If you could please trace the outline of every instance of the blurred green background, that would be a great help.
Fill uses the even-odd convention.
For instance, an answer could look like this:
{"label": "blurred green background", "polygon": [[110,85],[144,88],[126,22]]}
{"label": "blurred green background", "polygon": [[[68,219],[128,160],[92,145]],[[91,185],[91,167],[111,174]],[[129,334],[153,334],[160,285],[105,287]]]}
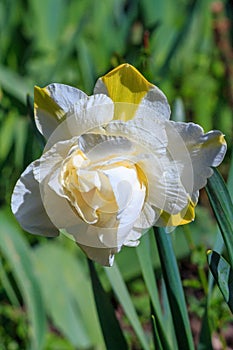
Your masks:
{"label": "blurred green background", "polygon": [[[15,183],[26,166],[41,154],[43,141],[36,131],[28,108],[34,85],[44,86],[52,82],[59,82],[75,86],[91,95],[96,79],[119,64],[125,62],[131,63],[143,73],[148,80],[159,86],[167,96],[172,108],[172,119],[179,121],[192,121],[201,125],[205,131],[218,128],[225,134],[228,145],[228,153],[220,169],[226,180],[232,148],[233,122],[232,114],[233,100],[233,1],[191,0],[6,0],[0,0],[0,219],[0,299],[0,350],[28,349],[28,345],[33,349],[104,349],[103,341],[96,314],[85,257],[79,249],[63,236],[53,240],[31,236],[21,230],[9,210],[11,194]],[[197,278],[193,281],[189,273],[185,285],[195,291],[190,293],[190,311],[198,318],[202,312],[202,306],[196,295],[196,289],[204,296],[205,282],[205,248],[214,242],[215,223],[207,205],[205,194],[201,193],[201,204],[197,210],[197,221],[188,228],[181,229],[174,239],[177,255],[181,260],[182,268],[185,262],[193,265]],[[140,269],[135,251],[126,247],[117,258],[120,270],[132,294],[144,330],[150,338],[147,324],[147,306],[146,290],[140,277]],[[217,302],[219,308],[213,316],[213,327],[217,328],[232,320],[221,303]],[[120,320],[132,349],[140,349],[137,339],[124,314]],[[110,284],[101,268],[100,274],[107,290],[111,293]],[[159,272],[158,261],[154,265]]]}

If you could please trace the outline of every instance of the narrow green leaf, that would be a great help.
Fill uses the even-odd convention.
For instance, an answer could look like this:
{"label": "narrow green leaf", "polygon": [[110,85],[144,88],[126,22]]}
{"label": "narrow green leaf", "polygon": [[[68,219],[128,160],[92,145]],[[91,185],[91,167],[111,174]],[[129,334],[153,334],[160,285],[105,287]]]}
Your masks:
{"label": "narrow green leaf", "polygon": [[211,338],[211,332],[209,323],[208,306],[209,308],[208,299],[206,302],[204,316],[203,314],[202,321],[202,325],[200,334],[199,339],[197,350],[213,350]]}
{"label": "narrow green leaf", "polygon": [[170,46],[166,57],[160,70],[160,74],[162,75],[167,73],[165,72],[170,70],[168,68],[171,60],[179,49],[183,42],[184,38],[187,38],[187,32],[189,32],[193,19],[195,13],[195,9],[197,2],[197,0],[188,3],[185,10],[186,14],[185,17],[185,21],[182,28],[178,31],[177,31],[173,41]]}
{"label": "narrow green leaf", "polygon": [[116,263],[114,263],[114,265],[110,268],[104,268],[108,278],[114,291],[130,322],[134,330],[137,335],[142,347],[142,349],[147,350],[149,350],[149,346],[143,330],[139,320],[130,296],[126,286],[119,270]]}
{"label": "narrow green leaf", "polygon": [[[154,274],[153,265],[150,248],[150,240],[155,238],[149,234],[153,233],[152,229],[148,232],[141,238],[139,246],[136,249],[141,268],[142,274],[148,291],[150,296],[151,304],[151,310],[153,311],[152,315],[153,319],[153,324],[155,328],[156,335],[157,341],[161,342],[162,346],[162,349],[169,349],[168,341],[166,336],[166,332],[164,328],[162,313],[159,296]],[[157,344],[155,348],[159,348],[159,344]]]}
{"label": "narrow green leaf", "polygon": [[31,340],[31,349],[39,350],[43,349],[46,327],[46,317],[39,284],[34,272],[29,247],[23,238],[20,231],[17,226],[13,224],[14,219],[8,210],[0,211],[0,236],[1,234],[0,247],[3,255],[10,265],[15,278],[27,307],[27,312],[30,324],[29,336]]}
{"label": "narrow green leaf", "polygon": [[17,99],[22,103],[25,104],[26,102],[26,95],[32,90],[33,86],[32,82],[20,76],[16,73],[10,69],[0,65],[0,83],[2,88]]}
{"label": "narrow green leaf", "polygon": [[58,44],[60,38],[64,29],[64,25],[67,18],[68,7],[66,6],[66,2],[63,0],[50,0],[39,2],[35,0],[31,0],[28,7],[32,10],[29,12],[29,16],[33,16],[34,21],[37,23],[37,30],[33,34],[36,40],[37,47],[41,50],[50,50],[55,49]]}
{"label": "narrow green leaf", "polygon": [[193,350],[194,348],[192,337],[192,333],[190,327],[187,310],[182,285],[176,260],[171,241],[171,236],[166,233],[163,228],[154,228],[157,245],[160,258],[162,271],[167,291],[168,298],[172,315],[174,327],[178,345],[179,350]]}
{"label": "narrow green leaf", "polygon": [[36,274],[41,287],[45,307],[48,315],[57,330],[77,349],[89,349],[98,345],[104,348],[104,344],[95,305],[92,289],[85,257],[81,254],[77,255],[77,248],[72,241],[63,235],[54,240],[48,240],[36,246],[33,251],[33,255]]}
{"label": "narrow green leaf", "polygon": [[218,285],[222,293],[224,298],[228,305],[232,313],[233,313],[233,270],[230,266],[228,262],[219,254],[215,251],[209,250],[207,253],[208,264],[216,282]]}
{"label": "narrow green leaf", "polygon": [[155,318],[152,312],[151,314],[151,320],[152,330],[154,346],[154,349],[163,350],[160,340],[157,329],[156,324]]}
{"label": "narrow green leaf", "polygon": [[18,299],[17,295],[15,292],[11,282],[6,271],[5,270],[1,260],[0,261],[0,279],[2,282],[3,287],[12,305],[15,306],[20,307],[20,303]]}
{"label": "narrow green leaf", "polygon": [[232,148],[231,160],[230,167],[228,175],[227,183],[227,187],[232,200],[233,202],[233,150]]}
{"label": "narrow green leaf", "polygon": [[[211,333],[208,314],[209,302],[210,300],[214,282],[213,275],[209,273],[208,282],[208,294],[206,298],[205,312],[203,317],[202,320],[202,324],[201,328],[199,341],[198,350],[212,350]],[[220,230],[218,226],[217,231],[216,240],[214,244],[213,250],[219,253],[223,252],[224,244],[223,238]],[[232,156],[230,168],[227,181],[227,187],[232,200],[233,196],[233,153],[232,151]]]}
{"label": "narrow green leaf", "polygon": [[154,347],[156,350],[159,349],[164,350],[162,349],[170,350],[171,348],[168,342],[168,340],[160,319],[158,317],[157,313],[156,313],[153,305],[152,302],[150,302],[151,310],[152,327],[154,342]]}
{"label": "narrow green leaf", "polygon": [[107,349],[116,350],[123,349],[127,350],[128,348],[127,344],[121,329],[118,321],[116,317],[114,309],[110,301],[108,294],[104,290],[100,282],[93,263],[90,259],[88,262],[92,284],[96,305],[103,334],[106,346]]}
{"label": "narrow green leaf", "polygon": [[170,306],[167,293],[165,282],[163,277],[161,275],[161,300],[163,311],[163,325],[166,330],[166,334],[169,344],[172,344],[172,350],[179,350],[178,347],[175,334],[175,330],[173,324],[173,318],[171,312]]}
{"label": "narrow green leaf", "polygon": [[140,243],[136,249],[137,254],[140,264],[143,277],[153,305],[153,307],[155,311],[159,318],[163,317],[162,316],[162,313],[160,305],[160,301],[153,268],[153,263],[150,250],[150,234],[153,232],[148,232],[141,238]]}
{"label": "narrow green leaf", "polygon": [[11,131],[14,130],[14,126],[17,119],[17,115],[16,117],[15,113],[9,113],[8,117],[3,121],[2,120],[0,135],[0,162],[4,162],[7,158],[14,141],[14,133]]}
{"label": "narrow green leaf", "polygon": [[231,266],[233,266],[233,205],[228,191],[224,181],[222,177],[216,169],[213,169],[214,171],[213,175],[209,178],[207,183],[206,190],[207,194],[209,198],[212,209],[216,218],[222,234],[223,238],[230,260]]}

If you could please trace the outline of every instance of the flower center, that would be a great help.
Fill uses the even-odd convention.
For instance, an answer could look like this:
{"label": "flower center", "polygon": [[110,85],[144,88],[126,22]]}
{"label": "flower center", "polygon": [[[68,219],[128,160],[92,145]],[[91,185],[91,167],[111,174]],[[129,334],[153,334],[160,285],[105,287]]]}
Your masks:
{"label": "flower center", "polygon": [[142,175],[137,166],[129,161],[119,157],[110,156],[104,157],[97,161],[91,161],[80,149],[76,149],[63,162],[60,179],[64,193],[67,199],[80,218],[87,223],[101,227],[115,228],[121,225],[128,225],[134,223],[141,211],[144,203],[146,192],[146,186]]}

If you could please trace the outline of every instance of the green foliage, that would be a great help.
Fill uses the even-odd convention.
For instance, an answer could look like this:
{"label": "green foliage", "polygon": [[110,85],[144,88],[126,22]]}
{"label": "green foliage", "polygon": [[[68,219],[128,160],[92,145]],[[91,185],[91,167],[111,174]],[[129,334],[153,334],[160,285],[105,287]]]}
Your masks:
{"label": "green foliage", "polygon": [[[0,283],[0,348],[10,350],[25,349],[101,349],[105,347],[106,334],[102,334],[98,318],[101,313],[101,299],[96,311],[90,280],[99,277],[106,292],[114,302],[114,307],[122,329],[128,343],[139,349],[193,349],[188,317],[193,314],[203,321],[198,350],[211,350],[211,334],[216,330],[221,336],[221,331],[232,319],[217,287],[209,276],[205,256],[206,248],[213,248],[209,262],[214,279],[229,303],[229,293],[231,285],[225,278],[225,273],[233,268],[232,214],[233,160],[230,165],[228,193],[223,180],[217,173],[208,181],[207,192],[221,231],[217,230],[209,209],[205,207],[205,197],[201,195],[203,205],[196,209],[197,217],[195,222],[168,235],[160,230],[156,235],[156,240],[151,230],[142,238],[141,243],[136,249],[124,248],[116,258],[117,264],[111,269],[98,269],[95,275],[89,272],[86,259],[77,247],[63,237],[51,241],[31,236],[21,231],[9,211],[10,198],[16,180],[27,165],[42,153],[43,141],[35,130],[32,113],[29,118],[28,108],[32,110],[33,85],[44,86],[52,81],[75,85],[90,95],[97,78],[113,67],[126,61],[136,66],[151,81],[158,85],[166,94],[173,108],[172,119],[197,122],[207,131],[213,128],[220,129],[226,136],[229,152],[221,171],[226,179],[229,166],[229,155],[232,150],[233,127],[231,86],[233,81],[220,38],[216,39],[212,33],[218,28],[219,18],[211,12],[212,0],[185,1],[181,0],[97,0],[1,0],[0,5],[0,183]],[[175,261],[180,262],[185,257],[196,273],[184,277],[181,264],[181,278]],[[230,1],[225,1],[228,5],[219,16],[232,18],[233,9]],[[229,30],[225,36],[232,40],[233,32]],[[225,247],[228,263],[221,255]],[[98,287],[94,292],[98,297],[100,293]],[[102,325],[109,326],[104,318]],[[113,331],[109,335],[109,339],[114,336]],[[111,308],[111,318],[115,314]]]}
{"label": "green foliage", "polygon": [[[211,205],[219,225],[222,235],[229,257],[231,263],[233,266],[233,209],[232,211],[233,206],[231,198],[223,179],[216,169],[214,173],[208,181],[206,189],[208,195],[210,200]],[[215,190],[218,189],[218,191]]]}
{"label": "green foliage", "polygon": [[8,261],[11,266],[15,279],[20,290],[26,305],[28,313],[30,325],[28,334],[29,336],[32,349],[43,349],[44,340],[46,328],[45,319],[45,311],[39,286],[38,281],[35,276],[32,268],[31,253],[28,245],[23,238],[17,226],[13,223],[8,211],[0,213],[1,229],[1,240],[0,247],[4,257]]}
{"label": "green foliage", "polygon": [[207,254],[209,266],[214,277],[219,286],[224,298],[229,306],[229,307],[232,313],[233,311],[233,297],[232,293],[233,289],[233,271],[230,266],[224,258],[216,252],[214,251],[209,251]]}
{"label": "green foliage", "polygon": [[94,264],[91,260],[88,260],[90,275],[92,282],[93,291],[96,303],[97,310],[103,334],[105,340],[105,344],[107,348],[111,348],[112,350],[121,348],[123,350],[128,348],[127,344],[120,326],[115,314],[115,311],[107,294],[102,287],[95,269]]}
{"label": "green foliage", "polygon": [[160,229],[155,229],[155,236],[158,248],[161,264],[162,271],[166,287],[167,293],[168,298],[173,320],[174,327],[178,346],[179,349],[194,349],[193,342],[191,337],[191,333],[185,301],[177,264],[170,238],[162,228],[158,228]]}

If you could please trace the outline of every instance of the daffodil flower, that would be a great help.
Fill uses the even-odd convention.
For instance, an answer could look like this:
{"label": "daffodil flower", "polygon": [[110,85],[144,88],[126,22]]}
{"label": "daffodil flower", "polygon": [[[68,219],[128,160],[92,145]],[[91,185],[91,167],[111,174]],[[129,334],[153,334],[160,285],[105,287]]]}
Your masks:
{"label": "daffodil flower", "polygon": [[122,64],[98,80],[91,97],[78,89],[62,84],[52,84],[43,88],[35,87],[34,101],[35,111],[35,120],[37,127],[47,141],[43,154],[40,158],[29,165],[16,184],[12,198],[12,210],[23,229],[34,234],[49,236],[57,236],[60,231],[73,238],[89,258],[103,265],[112,266],[115,254],[124,246],[138,246],[141,235],[153,225],[171,227],[186,224],[194,220],[194,210],[198,200],[199,190],[206,185],[207,179],[212,173],[212,168],[220,164],[226,152],[226,145],[223,134],[219,131],[211,131],[205,134],[200,126],[193,123],[174,122],[169,120],[170,108],[165,95],[155,86],[147,81],[135,68],[128,64]]}

